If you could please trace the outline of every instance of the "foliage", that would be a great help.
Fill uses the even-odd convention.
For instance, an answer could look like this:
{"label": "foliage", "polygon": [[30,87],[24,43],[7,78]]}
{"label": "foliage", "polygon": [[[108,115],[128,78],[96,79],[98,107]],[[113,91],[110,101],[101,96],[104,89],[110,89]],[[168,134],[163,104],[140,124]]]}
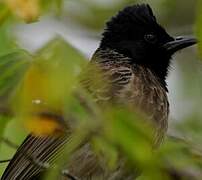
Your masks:
{"label": "foliage", "polygon": [[[91,143],[96,154],[103,156],[109,171],[113,171],[117,166],[120,154],[127,160],[127,169],[140,169],[144,172],[140,179],[146,180],[171,179],[171,174],[175,171],[184,176],[189,176],[188,171],[198,175],[197,179],[201,179],[202,159],[202,146],[201,142],[202,132],[201,113],[199,108],[181,122],[175,123],[175,129],[178,134],[186,134],[190,138],[185,140],[167,137],[159,150],[152,151],[151,127],[147,124],[142,125],[142,117],[125,108],[107,106],[107,108],[101,109],[92,99],[92,97],[79,86],[79,75],[87,62],[85,58],[74,48],[67,42],[58,36],[54,38],[32,55],[24,50],[21,49],[10,29],[23,20],[27,23],[33,23],[40,20],[41,16],[51,14],[61,17],[67,16],[77,22],[93,30],[100,29],[108,17],[112,16],[121,7],[133,3],[131,0],[115,2],[110,7],[101,5],[93,1],[81,0],[76,2],[60,0],[32,0],[28,1],[20,0],[6,0],[0,2],[0,39],[2,43],[0,45],[0,110],[1,114],[0,119],[0,138],[7,137],[17,144],[21,142],[26,134],[31,132],[37,135],[55,135],[55,131],[63,124],[63,122],[37,118],[32,114],[46,111],[62,115],[67,118],[71,115],[75,122],[71,122],[74,128],[71,137],[71,141],[66,145],[62,154],[58,159],[54,170],[48,173],[46,179],[55,179],[62,168],[64,162],[67,162],[70,155],[77,147],[87,139]],[[0,159],[9,159],[15,150],[10,150],[8,146],[2,141],[0,143]],[[199,0],[197,19],[197,35],[200,41],[202,38],[202,23],[201,12],[202,4]],[[175,3],[166,0],[162,1],[152,1],[156,8],[160,6],[162,7],[169,6],[168,12],[173,12],[176,7]],[[84,13],[77,11],[71,10],[71,6],[83,9]],[[0,163],[0,169],[3,173],[4,166]],[[199,45],[199,54],[201,51],[201,45]]]}

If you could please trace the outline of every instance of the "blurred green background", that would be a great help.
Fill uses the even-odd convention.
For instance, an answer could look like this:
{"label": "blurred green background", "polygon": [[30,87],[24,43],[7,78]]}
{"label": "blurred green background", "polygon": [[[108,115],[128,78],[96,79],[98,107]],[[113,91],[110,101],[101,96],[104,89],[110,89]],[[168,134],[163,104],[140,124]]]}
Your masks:
{"label": "blurred green background", "polygon": [[[81,0],[32,0],[28,1],[22,0],[6,0],[0,2],[0,56],[1,54],[0,63],[0,98],[1,98],[0,109],[10,105],[10,101],[24,75],[25,70],[33,59],[57,59],[68,60],[66,66],[73,67],[76,62],[75,69],[79,69],[85,63],[75,59],[89,59],[98,46],[106,21],[119,10],[127,5],[138,3],[149,3],[152,7],[160,24],[164,26],[170,34],[174,36],[181,35],[196,35],[201,41],[202,37],[202,0],[196,0],[189,1],[179,0],[144,0]],[[191,149],[196,147],[197,151],[202,151],[202,64],[200,54],[202,50],[199,43],[199,49],[195,46],[187,49],[175,55],[173,59],[168,80],[170,107],[169,134],[181,137],[188,141]],[[0,120],[0,136],[5,137],[17,144],[21,143],[27,132],[15,117],[6,116],[3,114]],[[177,167],[194,169],[197,173],[201,171],[202,163],[197,162],[190,163],[190,157],[183,156],[180,148],[168,143],[160,151],[162,157],[170,159],[165,155],[170,153],[172,161]],[[0,145],[0,160],[11,158],[15,150],[11,148],[2,142]],[[0,164],[0,173],[1,175],[7,164]],[[75,78],[79,73],[80,69],[68,79]],[[184,166],[177,162],[178,158],[185,162]],[[150,176],[145,175],[145,179],[155,179]],[[60,40],[55,43],[52,40],[58,37]],[[70,74],[70,68],[68,68],[69,72],[68,77]],[[201,173],[198,179],[202,178]]]}

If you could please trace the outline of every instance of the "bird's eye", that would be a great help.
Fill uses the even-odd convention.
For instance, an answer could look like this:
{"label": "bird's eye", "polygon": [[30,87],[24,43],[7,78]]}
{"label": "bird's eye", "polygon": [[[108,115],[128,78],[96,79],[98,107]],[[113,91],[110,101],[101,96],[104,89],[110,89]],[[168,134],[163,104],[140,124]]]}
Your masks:
{"label": "bird's eye", "polygon": [[144,37],[145,41],[150,42],[148,43],[155,44],[157,41],[157,37],[153,34],[146,34]]}

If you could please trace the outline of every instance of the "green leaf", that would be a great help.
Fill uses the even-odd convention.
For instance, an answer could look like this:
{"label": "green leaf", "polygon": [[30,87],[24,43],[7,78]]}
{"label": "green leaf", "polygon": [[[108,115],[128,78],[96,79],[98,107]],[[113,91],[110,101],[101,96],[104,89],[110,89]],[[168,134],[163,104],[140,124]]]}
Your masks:
{"label": "green leaf", "polygon": [[1,114],[0,123],[0,138],[3,134],[5,128],[11,114],[10,108],[11,98],[14,94],[23,78],[26,71],[31,61],[30,60],[30,56],[25,52],[20,50],[15,52],[14,52],[0,57],[0,107],[0,116]]}
{"label": "green leaf", "polygon": [[[87,62],[83,56],[74,48],[60,37],[56,37],[56,38],[49,42],[46,46],[39,50],[36,54],[35,64],[36,68],[41,72],[38,73],[42,73],[41,79],[45,80],[46,85],[44,88],[48,90],[47,95],[48,93],[48,99],[54,99],[54,97],[56,101],[60,101],[65,99],[73,89],[74,87],[77,83],[77,78],[82,68]],[[36,85],[37,87],[37,82]]]}
{"label": "green leaf", "polygon": [[199,42],[198,45],[199,49],[199,53],[202,58],[202,42],[201,44],[202,40],[202,12],[201,14],[202,10],[202,0],[200,0],[198,1],[197,12],[196,10],[197,14],[196,27],[196,34],[198,38]]}
{"label": "green leaf", "polygon": [[57,15],[61,15],[62,11],[64,7],[64,0],[44,0],[40,2],[41,6],[43,11],[48,12],[52,11],[50,12],[53,13]]}
{"label": "green leaf", "polygon": [[119,147],[120,147],[125,154],[132,163],[136,163],[138,162],[141,166],[144,165],[151,163],[152,157],[151,153],[152,143],[152,134],[151,127],[146,123],[143,124],[142,122],[145,122],[144,118],[137,113],[132,112],[128,110],[130,109],[125,108],[113,107],[106,114],[107,115],[105,123],[105,133],[108,138]]}
{"label": "green leaf", "polygon": [[25,73],[28,68],[29,64],[31,63],[30,58],[31,60],[31,56],[29,55],[24,51],[19,50],[21,51],[11,53],[0,57],[0,72],[1,76],[0,77],[0,96],[1,102],[2,104],[2,100],[7,100],[9,96],[15,90],[19,83],[22,79]]}

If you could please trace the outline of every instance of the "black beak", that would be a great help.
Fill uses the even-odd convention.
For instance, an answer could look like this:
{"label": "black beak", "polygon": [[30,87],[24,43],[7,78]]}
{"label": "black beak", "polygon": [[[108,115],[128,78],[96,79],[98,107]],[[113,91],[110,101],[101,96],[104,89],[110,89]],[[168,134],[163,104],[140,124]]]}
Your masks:
{"label": "black beak", "polygon": [[193,45],[197,43],[197,39],[193,37],[179,36],[181,37],[176,37],[174,40],[167,43],[162,46],[166,49],[166,51],[170,53],[174,53],[177,52],[177,51]]}

